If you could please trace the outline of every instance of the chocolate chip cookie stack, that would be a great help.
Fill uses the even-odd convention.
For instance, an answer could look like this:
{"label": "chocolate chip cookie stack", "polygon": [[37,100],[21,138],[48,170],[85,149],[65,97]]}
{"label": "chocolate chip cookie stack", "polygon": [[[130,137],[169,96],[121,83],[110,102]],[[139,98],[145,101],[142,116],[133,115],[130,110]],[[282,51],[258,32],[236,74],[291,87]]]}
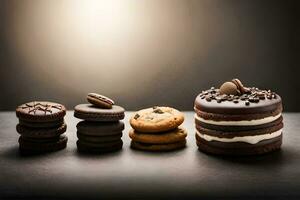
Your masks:
{"label": "chocolate chip cookie stack", "polygon": [[185,147],[186,143],[186,139],[187,133],[185,129],[179,126],[183,123],[184,119],[184,115],[176,109],[168,107],[161,107],[155,106],[155,107],[144,109],[134,113],[130,120],[130,123],[133,129],[130,130],[129,135],[132,140],[131,147],[135,149],[150,151],[169,151]]}
{"label": "chocolate chip cookie stack", "polygon": [[85,120],[77,123],[77,135],[78,139],[77,144],[78,151],[84,153],[102,153],[116,151],[121,149],[123,144],[121,138],[124,127],[124,123],[121,121],[125,116],[124,112],[125,112],[124,108],[114,105],[114,101],[107,97],[95,93],[91,93],[87,95],[87,100],[92,104],[80,104],[75,107],[74,116],[80,119]]}
{"label": "chocolate chip cookie stack", "polygon": [[19,123],[16,128],[18,133],[22,136],[19,137],[19,148],[21,153],[27,154],[42,153],[46,152],[55,151],[65,148],[67,143],[67,137],[63,133],[67,130],[67,126],[64,122],[64,117],[66,113],[66,108],[62,105],[57,103],[40,101],[34,101],[36,102],[31,102],[18,106],[16,110],[16,114],[19,119]]}

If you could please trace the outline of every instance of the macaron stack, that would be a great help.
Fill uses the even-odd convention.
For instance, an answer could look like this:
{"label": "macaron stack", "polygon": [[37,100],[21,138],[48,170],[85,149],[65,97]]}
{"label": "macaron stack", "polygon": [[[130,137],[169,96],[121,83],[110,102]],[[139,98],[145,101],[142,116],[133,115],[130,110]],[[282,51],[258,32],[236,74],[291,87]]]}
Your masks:
{"label": "macaron stack", "polygon": [[244,87],[240,80],[234,79],[221,85],[220,89],[212,88],[201,93],[196,97],[194,106],[195,112],[196,134],[197,144],[200,150],[209,153],[227,155],[253,155],[265,153],[280,149],[282,142],[282,131],[283,127],[282,108],[282,101],[279,95],[269,90],[263,90],[253,87]]}
{"label": "macaron stack", "polygon": [[19,119],[19,123],[16,127],[17,131],[21,136],[19,138],[19,149],[21,153],[28,154],[42,153],[60,150],[65,148],[67,144],[67,137],[62,134],[66,132],[67,126],[64,122],[64,117],[66,113],[66,108],[62,105],[57,103],[40,101],[36,101],[23,104],[17,107],[16,111],[16,115]]}
{"label": "macaron stack", "polygon": [[116,151],[122,149],[123,143],[121,139],[124,128],[124,123],[120,120],[124,119],[125,113],[124,115],[125,109],[119,106],[114,105],[114,101],[107,97],[94,93],[88,93],[87,99],[90,104],[80,104],[75,107],[74,116],[77,118],[85,120],[80,122],[77,125],[77,138],[78,136],[77,145],[78,151],[84,153],[100,153],[111,152]]}
{"label": "macaron stack", "polygon": [[179,126],[183,123],[184,119],[184,115],[176,109],[168,107],[161,107],[155,106],[155,107],[144,109],[134,113],[130,120],[130,123],[133,129],[130,130],[129,135],[132,140],[131,143],[131,147],[135,149],[143,150],[148,151],[169,151],[179,149],[185,147],[186,143],[186,139],[187,133],[185,129]]}

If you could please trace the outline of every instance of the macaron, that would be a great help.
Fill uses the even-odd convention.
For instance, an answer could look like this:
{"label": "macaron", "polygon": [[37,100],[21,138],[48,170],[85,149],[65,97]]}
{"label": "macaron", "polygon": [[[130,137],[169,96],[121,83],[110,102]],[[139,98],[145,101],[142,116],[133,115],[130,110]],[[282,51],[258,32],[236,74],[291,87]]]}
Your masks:
{"label": "macaron", "polygon": [[111,109],[114,104],[114,101],[111,99],[103,95],[102,95],[95,93],[89,93],[87,96],[87,101],[97,107],[102,108]]}

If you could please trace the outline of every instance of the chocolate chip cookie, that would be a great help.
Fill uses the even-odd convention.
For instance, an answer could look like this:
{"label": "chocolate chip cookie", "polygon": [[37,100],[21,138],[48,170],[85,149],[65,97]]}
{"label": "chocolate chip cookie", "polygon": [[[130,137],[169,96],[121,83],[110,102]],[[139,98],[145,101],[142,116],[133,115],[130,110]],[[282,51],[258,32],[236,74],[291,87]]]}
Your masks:
{"label": "chocolate chip cookie", "polygon": [[159,132],[168,131],[176,128],[181,124],[183,123],[184,119],[184,115],[179,111],[173,108],[169,107],[161,107],[155,106],[155,107],[144,109],[134,113],[130,120],[130,125],[137,131],[142,132],[155,133]]}

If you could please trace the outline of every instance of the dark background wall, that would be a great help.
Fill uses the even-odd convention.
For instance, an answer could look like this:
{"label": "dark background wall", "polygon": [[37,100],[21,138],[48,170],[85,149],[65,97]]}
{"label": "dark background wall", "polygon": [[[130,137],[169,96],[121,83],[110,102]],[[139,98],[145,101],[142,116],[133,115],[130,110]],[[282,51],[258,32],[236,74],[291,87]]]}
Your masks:
{"label": "dark background wall", "polygon": [[295,1],[279,1],[253,0],[249,1],[231,0],[170,0],[158,1],[137,0],[111,1],[47,0],[43,1],[25,0],[0,0],[0,110],[12,110],[21,103],[33,100],[49,100],[63,103],[71,110],[75,104],[84,102],[87,92],[97,92],[111,97],[119,104],[129,110],[133,110],[152,105],[167,105],[176,107],[182,110],[192,110],[195,96],[203,90],[212,86],[218,87],[222,82],[237,77],[243,81],[244,85],[271,89],[283,96],[285,111],[300,111],[299,79],[300,47],[299,4]]}

